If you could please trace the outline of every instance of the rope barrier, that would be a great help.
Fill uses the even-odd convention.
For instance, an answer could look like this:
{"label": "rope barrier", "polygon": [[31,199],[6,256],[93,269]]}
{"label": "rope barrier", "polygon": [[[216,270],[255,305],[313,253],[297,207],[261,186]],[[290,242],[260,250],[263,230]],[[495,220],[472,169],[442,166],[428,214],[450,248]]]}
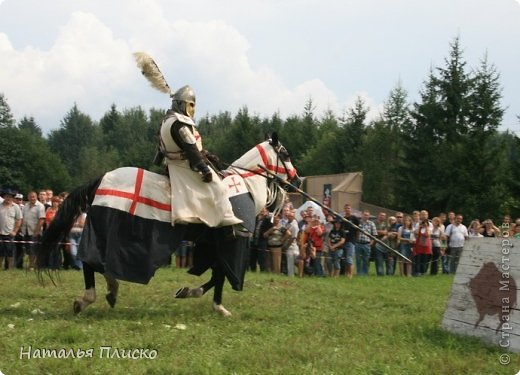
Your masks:
{"label": "rope barrier", "polygon": [[[328,252],[321,251],[322,254],[321,259],[335,259],[332,257],[327,255],[325,255],[330,253]],[[266,249],[254,248],[255,250],[269,253],[273,251]],[[402,260],[388,253],[384,255],[389,255],[393,258],[399,260],[397,261],[402,262]],[[446,257],[450,258],[453,256],[446,254],[444,255],[440,255],[439,258],[440,260],[442,257]],[[338,259],[344,260],[348,258],[344,256],[343,256]],[[436,262],[434,261],[429,261],[428,264]],[[282,250],[282,253],[286,253],[287,251]],[[426,254],[431,256],[433,254]],[[372,253],[372,248],[371,251]]]}
{"label": "rope barrier", "polygon": [[[0,243],[27,244],[41,244],[41,241],[12,240],[0,240]],[[452,256],[448,254],[438,256],[440,257],[436,260],[430,260],[424,264],[430,265],[437,262],[442,268],[443,258],[452,258]],[[333,260],[335,259],[335,257],[329,256],[329,252],[322,251],[321,254],[322,254],[320,258],[324,261]],[[394,263],[404,263],[403,260],[396,257],[391,254],[387,253],[384,256],[394,258]],[[267,249],[253,248],[257,251],[261,251],[263,252],[270,253],[274,251]],[[76,245],[75,243],[65,242],[59,242],[58,245]],[[349,258],[346,256],[342,256],[337,259],[343,262]],[[420,262],[414,262],[415,259],[412,259],[412,264],[417,264]],[[282,250],[282,255],[288,251],[286,250]],[[299,252],[294,256],[298,256],[301,254]],[[382,261],[386,263],[386,258]],[[353,256],[355,258],[355,250]],[[433,254],[426,254],[431,256]],[[371,253],[373,250],[371,248]],[[413,255],[412,258],[415,258]],[[298,244],[298,248],[300,247]]]}
{"label": "rope barrier", "polygon": [[[0,243],[26,244],[41,244],[41,241],[13,240],[0,240]],[[330,259],[335,259],[335,257],[329,256],[329,252],[320,251],[322,252],[321,259],[327,260]],[[76,245],[76,243],[66,242],[59,242],[58,245]],[[263,249],[255,248],[255,250],[260,251],[271,253],[272,251],[268,249]],[[402,263],[402,260],[397,258],[392,255],[387,253],[383,255],[389,256]],[[440,255],[439,258],[446,257],[451,258],[451,255],[445,254],[447,255]],[[346,260],[347,258],[346,256],[342,256],[338,259],[342,260]],[[433,260],[431,260],[426,263],[429,264],[436,262]],[[281,252],[286,254],[286,250]],[[432,255],[431,253],[427,255]]]}
{"label": "rope barrier", "polygon": [[[41,242],[39,241],[32,241],[20,240],[16,240],[12,239],[14,240],[0,240],[0,243],[11,243],[18,244],[16,243],[29,244],[41,244]],[[75,243],[65,242],[59,242],[58,245],[75,245]]]}

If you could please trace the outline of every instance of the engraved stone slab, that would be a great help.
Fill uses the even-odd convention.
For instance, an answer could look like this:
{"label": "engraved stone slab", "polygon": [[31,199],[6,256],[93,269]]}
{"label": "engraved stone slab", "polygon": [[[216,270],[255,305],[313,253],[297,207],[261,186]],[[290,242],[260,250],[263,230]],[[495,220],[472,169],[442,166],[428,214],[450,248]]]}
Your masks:
{"label": "engraved stone slab", "polygon": [[520,286],[520,239],[505,238],[471,238],[467,240],[459,262],[447,307],[443,319],[442,326],[449,331],[459,334],[478,337],[487,342],[513,352],[520,352],[520,312],[517,304],[518,286]]}

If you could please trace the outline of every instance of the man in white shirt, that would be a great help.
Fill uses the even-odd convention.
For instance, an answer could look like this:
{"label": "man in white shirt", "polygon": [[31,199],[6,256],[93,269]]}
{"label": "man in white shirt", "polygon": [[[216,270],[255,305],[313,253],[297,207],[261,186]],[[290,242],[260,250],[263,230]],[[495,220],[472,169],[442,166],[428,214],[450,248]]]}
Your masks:
{"label": "man in white shirt", "polygon": [[450,224],[446,229],[445,234],[448,238],[448,243],[450,251],[449,266],[449,273],[455,273],[458,265],[459,259],[463,249],[465,242],[469,235],[466,226],[462,223],[463,219],[463,215],[456,215],[454,223]]}
{"label": "man in white shirt", "polygon": [[43,226],[45,222],[45,206],[37,198],[37,194],[34,190],[28,193],[28,203],[22,208],[23,216],[23,221],[21,233],[27,242],[26,250],[29,256],[29,267],[30,269],[35,267],[36,254],[37,248],[41,235]]}
{"label": "man in white shirt", "polygon": [[[16,234],[15,239],[14,266],[19,269],[23,269],[24,249],[23,236],[20,231]],[[23,206],[24,208],[23,194],[17,193],[14,198],[14,203],[17,204],[22,212],[23,217]],[[23,225],[23,220],[22,223]]]}
{"label": "man in white shirt", "polygon": [[14,238],[19,230],[22,220],[22,214],[18,205],[14,203],[14,197],[17,193],[9,189],[4,189],[1,194],[4,200],[0,205],[0,267],[2,267],[4,263],[4,258],[7,258],[8,265],[8,269],[12,269],[14,266]]}
{"label": "man in white shirt", "polygon": [[288,221],[285,227],[290,232],[290,236],[287,242],[288,246],[284,246],[285,256],[286,254],[287,272],[287,276],[294,276],[295,272],[295,260],[299,253],[299,247],[297,243],[296,239],[298,235],[299,231],[298,223],[295,217],[295,210],[290,210],[290,208],[287,212],[287,219]]}

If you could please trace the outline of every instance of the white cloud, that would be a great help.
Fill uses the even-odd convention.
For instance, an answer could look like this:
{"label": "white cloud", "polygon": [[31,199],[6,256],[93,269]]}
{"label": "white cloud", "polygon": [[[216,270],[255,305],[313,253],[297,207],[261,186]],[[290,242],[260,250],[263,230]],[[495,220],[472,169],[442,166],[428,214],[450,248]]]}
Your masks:
{"label": "white cloud", "polygon": [[[32,114],[45,130],[57,128],[60,121],[73,104],[77,103],[80,109],[98,119],[107,111],[113,102],[120,107],[138,106],[166,108],[169,104],[168,99],[150,88],[138,72],[131,58],[131,52],[144,49],[155,58],[173,89],[191,83],[197,92],[203,94],[199,98],[199,113],[214,113],[220,110],[236,111],[246,104],[253,112],[268,116],[278,110],[282,116],[302,112],[304,103],[311,97],[319,109],[337,108],[338,102],[333,92],[319,79],[308,80],[291,89],[268,67],[253,68],[248,58],[249,42],[239,31],[222,20],[195,22],[184,20],[169,23],[159,7],[151,8],[148,3],[146,14],[124,40],[116,37],[114,32],[93,13],[75,11],[60,29],[50,49],[46,51],[30,46],[20,51],[15,50],[5,34],[0,34],[0,77],[5,84],[2,88],[17,118]],[[124,19],[131,19],[144,12],[141,2],[135,1],[127,8]],[[130,26],[120,23],[117,27],[124,29]]]}
{"label": "white cloud", "polygon": [[135,72],[127,43],[114,38],[110,30],[91,14],[76,11],[62,28],[50,51],[45,51],[29,46],[18,52],[9,46],[8,39],[0,38],[1,57],[0,62],[0,76],[3,83],[3,89],[13,111],[20,117],[24,115],[34,115],[37,121],[49,121],[45,127],[57,128],[59,119],[71,108],[74,102],[78,103],[79,107],[87,113],[100,116],[100,105],[105,104],[104,110],[108,110],[110,103],[116,99],[112,97],[113,90],[126,86],[129,74]]}
{"label": "white cloud", "polygon": [[7,35],[3,33],[0,33],[0,51],[9,51],[13,49],[12,44],[11,44]]}
{"label": "white cloud", "polygon": [[[428,13],[410,0],[398,4],[386,5],[374,14],[374,2],[340,2],[328,0],[319,8],[310,0],[295,8],[294,1],[250,1],[226,0],[217,3],[209,1],[190,3],[180,7],[167,0],[115,0],[108,2],[96,0],[57,1],[46,3],[36,0],[13,0],[3,3],[0,15],[0,87],[18,120],[25,114],[33,115],[44,130],[54,129],[74,103],[96,120],[115,103],[120,109],[137,106],[163,108],[170,106],[168,98],[152,89],[139,73],[130,54],[135,51],[146,51],[152,55],[174,89],[186,84],[193,85],[198,98],[198,114],[213,113],[223,110],[234,112],[246,105],[251,112],[269,116],[278,110],[282,116],[302,113],[306,101],[311,98],[319,115],[328,108],[339,114],[351,106],[360,94],[370,108],[369,118],[377,118],[388,92],[400,75],[408,84],[411,97],[416,93],[422,80],[426,78],[429,64],[441,63],[447,52],[450,39],[460,29],[465,49],[479,54],[491,45],[490,58],[503,74],[505,101],[515,111],[517,66],[509,67],[510,61],[517,61],[514,50],[496,51],[496,29],[506,45],[511,45],[520,28],[510,19],[502,21],[500,27],[489,22],[471,23],[471,29],[459,22],[489,13],[489,9],[502,8],[489,0],[478,0],[479,6],[471,7],[472,17],[444,17],[450,1],[428,2]],[[472,45],[469,37],[476,29],[478,38]],[[439,27],[438,20],[445,20],[448,26]],[[326,26],[314,20],[326,18]],[[487,3],[486,12],[476,12]],[[394,17],[386,17],[390,9]],[[518,9],[510,1],[509,6]]]}

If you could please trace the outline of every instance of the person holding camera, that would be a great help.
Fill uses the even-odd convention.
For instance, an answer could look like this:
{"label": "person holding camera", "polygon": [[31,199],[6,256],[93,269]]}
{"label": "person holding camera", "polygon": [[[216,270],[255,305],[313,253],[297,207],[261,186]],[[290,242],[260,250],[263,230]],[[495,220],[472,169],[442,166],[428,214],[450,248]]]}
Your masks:
{"label": "person holding camera", "polygon": [[273,218],[273,225],[264,233],[264,237],[267,238],[267,245],[270,258],[271,262],[270,263],[271,267],[270,268],[271,272],[278,274],[282,273],[281,272],[281,262],[282,246],[284,241],[287,240],[290,235],[286,228],[281,225],[281,219],[280,215],[275,215]]}
{"label": "person holding camera", "polygon": [[267,251],[267,238],[263,235],[271,226],[270,214],[267,208],[263,207],[258,215],[256,216],[255,227],[251,243],[250,258],[250,267],[251,271],[256,271],[258,265],[261,272],[266,272],[268,260]]}
{"label": "person holding camera", "polygon": [[340,260],[343,256],[343,247],[345,243],[346,237],[345,233],[343,229],[343,221],[339,218],[335,218],[333,222],[333,228],[329,233],[327,241],[328,243],[329,255],[327,258],[327,267],[329,276],[334,277],[338,277],[341,269]]}
{"label": "person holding camera", "polygon": [[310,224],[305,227],[304,234],[305,239],[304,242],[306,242],[310,239],[315,250],[316,255],[313,261],[313,274],[316,276],[324,276],[324,273],[322,264],[323,238],[325,233],[325,229],[323,224],[322,224],[318,215],[313,215]]}
{"label": "person holding camera", "polygon": [[417,262],[416,275],[419,276],[426,274],[428,267],[429,261],[431,257],[432,253],[431,228],[432,224],[428,220],[427,218],[423,218],[420,222],[415,234],[416,242],[414,248],[414,253],[416,257]]}
{"label": "person holding camera", "polygon": [[299,232],[298,222],[295,217],[295,209],[290,209],[287,213],[287,217],[288,221],[285,227],[287,230],[287,238],[282,247],[282,249],[285,253],[287,266],[287,276],[294,276],[295,272],[295,264],[296,258],[299,254],[300,250],[298,244],[297,239]]}

